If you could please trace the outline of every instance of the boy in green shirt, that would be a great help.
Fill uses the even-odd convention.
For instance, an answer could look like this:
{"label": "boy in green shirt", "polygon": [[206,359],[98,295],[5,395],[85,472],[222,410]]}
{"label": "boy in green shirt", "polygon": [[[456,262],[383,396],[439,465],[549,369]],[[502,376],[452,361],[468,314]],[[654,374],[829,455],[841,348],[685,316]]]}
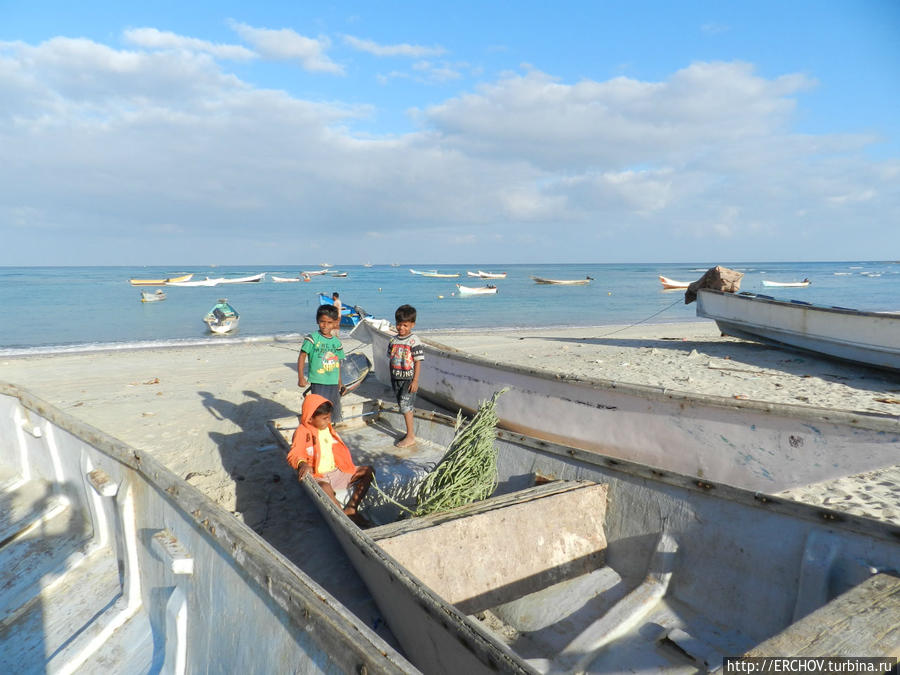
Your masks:
{"label": "boy in green shirt", "polygon": [[[333,404],[332,418],[336,422],[341,420],[340,400],[343,389],[340,370],[340,362],[345,356],[340,339],[332,334],[339,323],[339,315],[334,305],[320,305],[317,310],[316,319],[319,330],[304,337],[298,360],[298,385],[302,388],[310,385],[310,393],[322,395]],[[309,376],[305,376],[304,369],[307,359],[309,363]]]}

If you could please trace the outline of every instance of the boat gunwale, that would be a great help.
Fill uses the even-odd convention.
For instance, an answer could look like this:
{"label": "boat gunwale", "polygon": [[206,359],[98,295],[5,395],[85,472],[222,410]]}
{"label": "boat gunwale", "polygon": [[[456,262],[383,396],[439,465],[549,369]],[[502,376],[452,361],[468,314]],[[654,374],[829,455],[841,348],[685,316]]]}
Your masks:
{"label": "boat gunwale", "polygon": [[804,308],[831,313],[859,316],[864,316],[870,318],[896,318],[897,314],[890,312],[867,310],[862,310],[817,304],[805,301],[783,300],[747,291],[736,293],[732,293],[711,289],[700,289],[697,294],[708,293],[719,296],[730,296],[746,301],[758,302],[792,308]]}
{"label": "boat gunwale", "polygon": [[[37,397],[18,385],[0,380],[0,394],[17,399],[22,406],[119,463],[138,473],[160,497],[173,503],[178,510],[225,553],[260,595],[268,595],[298,628],[306,630],[321,647],[339,663],[341,653],[349,660],[357,660],[357,667],[366,663],[392,673],[412,673],[411,665],[405,658],[262,537],[153,457]],[[366,646],[358,645],[360,640],[367,642]],[[351,656],[347,649],[355,649]]]}

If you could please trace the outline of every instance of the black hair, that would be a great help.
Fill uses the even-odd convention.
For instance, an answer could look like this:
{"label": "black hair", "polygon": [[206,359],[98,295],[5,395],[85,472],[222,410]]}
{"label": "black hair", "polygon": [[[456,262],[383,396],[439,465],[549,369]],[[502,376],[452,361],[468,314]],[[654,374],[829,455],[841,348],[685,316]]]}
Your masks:
{"label": "black hair", "polygon": [[326,316],[333,320],[338,320],[338,315],[337,308],[333,305],[320,305],[317,310],[316,315],[317,322],[322,316]]}
{"label": "black hair", "polygon": [[417,313],[415,308],[408,304],[404,304],[397,308],[395,312],[395,323],[406,322],[410,322],[415,323],[417,317]]}
{"label": "black hair", "polygon": [[337,292],[333,292],[332,297],[333,298],[339,298],[339,293]]}
{"label": "black hair", "polygon": [[330,401],[326,401],[316,408],[312,416],[314,417],[320,415],[331,414],[333,410],[333,405]]}

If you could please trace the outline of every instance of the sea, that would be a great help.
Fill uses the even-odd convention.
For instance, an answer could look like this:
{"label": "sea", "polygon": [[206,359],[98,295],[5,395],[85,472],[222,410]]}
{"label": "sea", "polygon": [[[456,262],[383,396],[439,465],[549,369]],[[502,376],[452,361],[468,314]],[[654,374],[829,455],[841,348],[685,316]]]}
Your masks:
{"label": "sea", "polygon": [[[395,307],[409,303],[418,309],[417,331],[476,330],[492,331],[509,328],[593,326],[696,321],[695,304],[685,305],[682,291],[663,291],[658,276],[692,282],[717,263],[744,273],[740,289],[776,297],[858,309],[895,311],[900,309],[900,263],[892,261],[859,262],[648,263],[638,264],[478,264],[331,266],[330,273],[347,272],[347,277],[313,276],[309,282],[273,283],[271,276],[297,277],[302,270],[315,270],[320,266],[52,267],[0,267],[0,356],[247,341],[298,336],[316,329],[315,315],[320,293],[338,292],[344,305],[357,305],[373,316],[392,320]],[[166,278],[193,272],[195,281],[210,277],[241,277],[266,272],[264,282],[207,287],[165,287],[166,300],[142,304],[139,287],[130,285],[129,278]],[[238,333],[227,336],[211,335],[201,319],[221,297],[241,313]],[[497,295],[460,297],[456,283],[471,286],[497,284]],[[556,279],[594,279],[586,286],[538,285],[532,276]],[[460,274],[459,279],[431,278],[410,274],[410,268]],[[765,279],[782,282],[811,280],[807,288],[764,287]],[[478,270],[507,273],[507,278],[488,281],[466,276]]]}

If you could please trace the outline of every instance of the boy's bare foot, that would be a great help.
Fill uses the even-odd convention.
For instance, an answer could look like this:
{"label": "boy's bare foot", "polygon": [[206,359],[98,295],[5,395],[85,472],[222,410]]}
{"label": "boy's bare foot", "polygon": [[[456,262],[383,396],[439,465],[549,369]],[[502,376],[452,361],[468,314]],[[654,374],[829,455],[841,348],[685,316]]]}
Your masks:
{"label": "boy's bare foot", "polygon": [[407,448],[415,446],[417,441],[414,437],[410,438],[411,437],[407,436],[397,441],[394,445],[400,448]]}

